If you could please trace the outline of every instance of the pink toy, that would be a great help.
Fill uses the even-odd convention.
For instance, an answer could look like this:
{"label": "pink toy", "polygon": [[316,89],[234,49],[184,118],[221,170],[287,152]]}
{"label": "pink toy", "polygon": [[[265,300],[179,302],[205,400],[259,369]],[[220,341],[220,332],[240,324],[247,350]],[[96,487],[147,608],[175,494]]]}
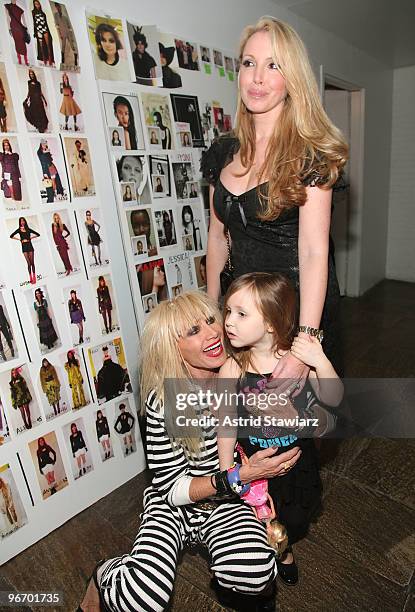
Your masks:
{"label": "pink toy", "polygon": [[[276,551],[279,557],[281,556],[288,544],[288,538],[286,528],[276,520],[276,513],[273,500],[268,492],[268,479],[262,479],[250,482],[250,489],[244,494],[240,496],[242,500],[252,507],[253,512],[258,520],[265,523],[268,537],[268,542]],[[238,442],[236,448],[240,456],[243,464],[250,463],[241,445]]]}

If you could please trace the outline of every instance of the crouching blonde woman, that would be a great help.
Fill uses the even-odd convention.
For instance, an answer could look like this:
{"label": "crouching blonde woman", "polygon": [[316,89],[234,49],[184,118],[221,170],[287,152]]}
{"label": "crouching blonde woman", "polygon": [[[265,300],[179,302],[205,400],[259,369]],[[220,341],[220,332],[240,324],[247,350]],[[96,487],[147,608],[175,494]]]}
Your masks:
{"label": "crouching blonde woman", "polygon": [[[238,497],[226,495],[226,471],[220,473],[215,432],[207,428],[192,432],[174,426],[176,407],[170,398],[175,394],[165,394],[165,380],[175,379],[177,387],[199,389],[204,379],[208,381],[214,378],[225,360],[221,317],[213,300],[201,293],[187,293],[160,304],[148,317],[142,337],[141,397],[145,400],[147,456],[149,467],[153,472],[153,483],[144,493],[144,509],[140,528],[130,554],[102,562],[96,569],[80,609],[86,612],[99,609],[118,611],[142,610],[153,612],[166,610],[172,593],[179,553],[187,543],[202,543],[207,547],[219,600],[230,607],[255,611],[274,610],[274,581],[276,574],[274,551],[268,546],[265,528],[256,519],[251,509],[241,503]],[[301,451],[297,447],[283,454],[272,448],[259,451],[250,458],[249,464],[240,468],[240,478],[244,482],[281,475],[298,460]],[[192,407],[194,417],[199,415],[205,406]]]}

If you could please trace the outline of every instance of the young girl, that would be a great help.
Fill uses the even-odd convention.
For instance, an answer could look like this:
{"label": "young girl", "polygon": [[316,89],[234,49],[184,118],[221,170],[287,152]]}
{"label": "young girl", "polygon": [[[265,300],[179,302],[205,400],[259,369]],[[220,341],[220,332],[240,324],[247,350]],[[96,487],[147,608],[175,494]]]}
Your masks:
{"label": "young girl", "polygon": [[[286,450],[296,446],[301,447],[302,455],[293,470],[287,461],[284,476],[268,480],[268,491],[274,501],[279,521],[287,528],[289,546],[277,564],[280,577],[288,584],[293,585],[298,581],[298,572],[292,553],[291,545],[305,536],[312,516],[319,505],[321,488],[314,442],[311,436],[322,435],[330,415],[318,405],[318,401],[331,406],[337,406],[342,399],[343,387],[333,367],[324,354],[320,342],[315,338],[296,338],[296,298],[295,291],[289,280],[280,274],[262,273],[249,273],[240,277],[232,283],[225,297],[224,310],[224,324],[231,355],[220,370],[220,378],[237,380],[237,391],[243,394],[244,400],[239,399],[237,408],[238,430],[227,427],[225,435],[217,437],[221,471],[228,468],[234,464],[234,450],[236,439],[248,457],[262,448],[279,446]],[[290,348],[294,355],[311,367],[309,382],[295,399],[291,400],[281,393],[278,401],[275,393],[272,401],[268,395],[269,405],[275,407],[265,413],[277,420],[284,418],[319,418],[320,426],[316,433],[312,427],[301,430],[294,427],[289,429],[263,423],[258,426],[251,425],[249,418],[261,416],[260,394],[279,360]],[[256,405],[251,406],[256,395]],[[249,423],[246,427],[240,423]]]}

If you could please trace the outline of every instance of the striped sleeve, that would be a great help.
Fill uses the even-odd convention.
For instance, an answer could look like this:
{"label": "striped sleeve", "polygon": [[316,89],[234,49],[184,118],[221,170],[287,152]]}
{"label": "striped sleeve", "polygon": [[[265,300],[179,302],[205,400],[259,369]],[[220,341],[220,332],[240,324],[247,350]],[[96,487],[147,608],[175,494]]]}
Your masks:
{"label": "striped sleeve", "polygon": [[149,394],[146,402],[147,414],[146,440],[148,465],[153,472],[153,485],[168,504],[172,506],[191,503],[189,495],[190,482],[192,478],[189,464],[182,447],[178,446],[174,449],[165,429],[163,408],[153,392]]}

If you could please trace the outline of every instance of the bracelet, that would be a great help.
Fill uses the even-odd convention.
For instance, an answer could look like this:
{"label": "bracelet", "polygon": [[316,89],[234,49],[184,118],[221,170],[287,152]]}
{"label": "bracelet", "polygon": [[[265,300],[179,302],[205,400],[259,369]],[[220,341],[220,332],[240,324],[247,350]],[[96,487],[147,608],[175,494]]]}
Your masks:
{"label": "bracelet", "polygon": [[306,325],[300,325],[298,328],[298,332],[300,332],[305,333],[318,339],[320,343],[322,342],[324,335],[324,334],[323,330],[319,329]]}
{"label": "bracelet", "polygon": [[212,486],[216,491],[217,489],[217,488],[213,480],[215,476],[215,474],[212,474],[210,478],[210,482]]}
{"label": "bracelet", "polygon": [[230,487],[233,492],[240,496],[246,494],[250,489],[250,484],[242,484],[240,477],[239,471],[241,466],[241,464],[236,463],[227,470],[227,479]]}
{"label": "bracelet", "polygon": [[228,496],[233,493],[232,489],[229,484],[227,477],[227,470],[219,471],[214,474],[215,488],[219,497],[223,497]]}

